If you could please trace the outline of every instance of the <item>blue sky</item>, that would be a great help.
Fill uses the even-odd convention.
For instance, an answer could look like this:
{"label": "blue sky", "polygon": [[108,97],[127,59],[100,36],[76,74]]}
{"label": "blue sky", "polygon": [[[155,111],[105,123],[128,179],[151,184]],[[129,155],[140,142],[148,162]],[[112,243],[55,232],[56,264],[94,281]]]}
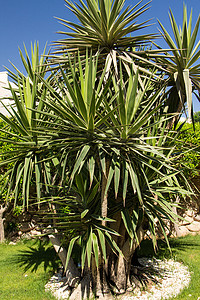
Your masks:
{"label": "blue sky", "polygon": [[[36,40],[39,41],[40,49],[41,53],[46,43],[50,46],[51,42],[59,39],[60,37],[56,32],[65,28],[63,28],[54,17],[58,17],[73,21],[77,21],[70,10],[65,7],[65,0],[36,0],[32,1],[28,0],[5,0],[7,1],[0,0],[1,4],[0,17],[0,36],[1,40],[0,55],[0,72],[5,70],[3,66],[10,68],[9,60],[21,70],[22,68],[18,52],[18,47],[23,48],[23,44],[24,42],[28,50],[30,49],[30,44]],[[157,32],[159,27],[157,21],[158,18],[170,33],[170,24],[168,15],[169,7],[171,8],[178,24],[182,25],[183,0],[153,0],[150,4],[150,9],[142,16],[137,20],[141,22],[148,19],[153,18],[152,23],[154,23],[150,29],[146,30],[146,32]],[[193,8],[193,22],[197,22],[196,21],[200,12],[200,0],[185,0],[184,2],[187,6],[189,13],[191,8]],[[127,0],[125,4],[133,6],[139,1],[131,0]],[[200,105],[195,102],[195,111],[200,110]],[[164,47],[164,44],[160,41],[159,43]],[[200,33],[199,31],[198,39],[200,39]],[[146,4],[146,0],[142,2]]]}

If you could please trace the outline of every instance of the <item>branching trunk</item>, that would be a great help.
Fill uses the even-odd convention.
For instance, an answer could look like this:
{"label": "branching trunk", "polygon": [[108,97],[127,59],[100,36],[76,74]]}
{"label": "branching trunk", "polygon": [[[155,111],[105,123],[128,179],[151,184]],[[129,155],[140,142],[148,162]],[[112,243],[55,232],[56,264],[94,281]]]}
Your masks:
{"label": "branching trunk", "polygon": [[142,241],[145,233],[141,225],[137,232],[138,241],[134,240],[131,247],[129,238],[125,239],[123,239],[123,244],[119,245],[121,250],[122,250],[123,255],[124,256],[120,255],[119,256],[115,262],[115,275],[113,279],[117,288],[118,292],[123,293],[121,292],[125,292],[127,288],[131,286],[131,281],[130,277],[131,265],[132,258],[135,251],[138,246]]}
{"label": "branching trunk", "polygon": [[[85,266],[83,274],[80,275],[72,259],[70,259],[66,272],[67,281],[66,284],[66,288],[70,288],[71,290],[69,297],[70,300],[83,299],[87,299],[96,297],[99,299],[112,299],[112,291],[120,294],[125,292],[131,285],[130,273],[131,271],[131,263],[132,257],[137,247],[141,242],[144,236],[144,231],[141,226],[137,231],[138,241],[134,240],[130,248],[130,239],[127,235],[125,226],[121,216],[120,212],[116,214],[114,218],[116,222],[110,224],[111,228],[117,231],[121,236],[112,236],[123,254],[118,256],[107,246],[107,259],[105,262],[102,256],[102,253],[99,253],[99,265],[97,269],[94,257],[92,259],[91,269],[89,269]],[[108,196],[105,191],[107,183],[107,178],[109,170],[109,161],[106,161],[106,170],[105,174],[102,174],[101,191],[101,211],[102,217],[107,217],[108,211]],[[62,246],[58,236],[54,233],[49,232],[49,237],[64,266],[65,266],[67,252]],[[101,224],[106,227],[106,222],[104,219]]]}

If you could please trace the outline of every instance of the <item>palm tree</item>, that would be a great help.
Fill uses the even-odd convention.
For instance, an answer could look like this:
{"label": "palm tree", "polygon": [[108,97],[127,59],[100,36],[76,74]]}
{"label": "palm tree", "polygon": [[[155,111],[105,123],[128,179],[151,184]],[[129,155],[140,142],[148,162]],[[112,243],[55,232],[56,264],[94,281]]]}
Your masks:
{"label": "palm tree", "polygon": [[[151,43],[158,36],[155,34],[144,34],[138,35],[139,31],[148,26],[148,21],[137,24],[137,18],[147,10],[149,2],[141,6],[142,1],[138,2],[133,8],[128,7],[124,9],[125,0],[115,1],[94,1],[88,0],[85,5],[82,1],[75,4],[65,0],[69,8],[79,20],[80,24],[78,24],[58,18],[63,25],[71,30],[67,32],[61,30],[59,33],[67,37],[54,43],[57,47],[50,59],[51,64],[62,64],[67,68],[68,63],[67,52],[74,53],[79,49],[83,55],[86,47],[92,49],[93,53],[101,53],[99,61],[101,66],[107,64],[107,77],[112,67],[115,71],[115,75],[118,76],[119,70],[119,57],[127,72],[130,73],[130,65],[134,66],[135,72],[139,66],[140,74],[147,74],[150,70],[159,69],[163,77],[167,74],[166,86],[170,87],[168,98],[168,113],[180,113],[188,107],[189,118],[192,118],[192,92],[199,98],[195,91],[199,92],[199,68],[198,61],[200,54],[199,49],[199,43],[196,42],[200,19],[198,19],[192,33],[192,11],[188,22],[187,17],[187,10],[185,4],[183,10],[183,21],[182,28],[179,29],[172,12],[170,9],[170,19],[175,41],[170,36],[166,30],[160,22],[163,37],[168,44],[169,50],[164,50],[153,42],[153,44],[157,46],[156,50],[152,48]],[[171,125],[178,120],[178,115],[171,121]],[[173,52],[170,54],[169,49]]]}
{"label": "palm tree", "polygon": [[[138,65],[142,62],[147,64],[154,65],[146,57],[144,50],[145,45],[149,45],[151,40],[155,39],[158,35],[154,34],[137,34],[143,29],[149,26],[149,20],[141,23],[137,23],[137,19],[149,9],[149,2],[142,5],[143,0],[139,1],[133,8],[125,7],[125,0],[104,1],[98,0],[87,0],[85,4],[82,0],[75,4],[72,2],[65,0],[68,8],[72,11],[79,21],[79,24],[71,22],[58,18],[58,20],[67,28],[71,31],[60,31],[59,33],[67,37],[55,42],[54,43],[56,47],[50,57],[50,63],[54,64],[61,64],[66,67],[68,66],[67,53],[75,53],[78,49],[81,54],[85,55],[85,49],[90,48],[93,54],[100,53],[99,62],[100,66],[107,64],[107,74],[112,67],[118,75],[118,63],[120,58],[125,66],[126,69],[129,69],[129,64]],[[158,50],[151,50],[152,55],[156,52],[161,52]],[[146,71],[146,67],[141,70]],[[131,57],[129,54],[131,51]]]}
{"label": "palm tree", "polygon": [[124,9],[125,0],[115,1],[102,1],[96,0],[94,1],[88,0],[86,5],[81,1],[75,5],[71,2],[65,0],[69,8],[76,16],[80,20],[80,25],[58,18],[62,23],[63,25],[71,30],[70,32],[58,32],[63,34],[74,38],[66,38],[55,43],[61,48],[62,51],[80,49],[85,50],[86,47],[91,48],[96,51],[100,48],[101,51],[108,53],[112,50],[125,50],[129,47],[139,47],[147,41],[148,43],[150,38],[154,35],[144,35],[138,36],[134,35],[133,37],[127,35],[134,33],[143,28],[145,28],[148,21],[138,24],[136,22],[136,18],[138,17],[148,9],[149,2],[140,7],[139,6],[142,2],[137,3],[133,8],[128,7]]}
{"label": "palm tree", "polygon": [[[61,237],[63,244],[56,238],[57,246],[64,254],[63,245],[67,247],[66,255],[62,260],[68,276],[68,286],[71,291],[71,299],[80,298],[79,290],[85,290],[89,297],[91,284],[96,296],[112,291],[121,293],[131,286],[131,258],[147,231],[151,238],[156,249],[156,226],[160,227],[166,239],[166,220],[176,221],[177,217],[171,208],[177,204],[172,199],[178,194],[185,196],[191,193],[187,180],[176,167],[175,137],[167,128],[167,123],[170,117],[162,113],[161,107],[166,103],[168,95],[160,75],[155,68],[155,64],[145,58],[145,51],[126,51],[148,40],[149,36],[125,37],[141,28],[146,24],[131,25],[134,19],[145,10],[147,5],[131,10],[127,9],[119,15],[125,1],[87,1],[88,13],[84,3],[76,7],[72,3],[68,3],[79,18],[83,27],[74,25],[74,39],[59,42],[65,55],[55,59],[54,63],[62,63],[49,78],[45,79],[45,73],[35,70],[32,77],[28,62],[28,76],[11,74],[19,87],[15,90],[10,87],[16,108],[11,111],[11,118],[0,116],[6,124],[4,131],[9,138],[3,139],[15,147],[0,166],[13,162],[7,174],[10,185],[8,195],[12,195],[16,204],[22,194],[22,205],[27,208],[32,204],[39,204],[41,221],[47,228],[47,233],[55,241],[55,230]],[[76,245],[79,249],[75,265],[71,257]],[[139,66],[139,53],[143,63],[148,62],[146,71]],[[109,59],[114,65],[108,73]],[[74,51],[76,45],[80,46],[80,51]],[[84,39],[83,28],[88,33]],[[103,28],[108,30],[109,34],[104,34]],[[101,66],[102,59],[108,61]],[[85,49],[86,44],[91,50]],[[80,263],[81,270],[77,269]]]}
{"label": "palm tree", "polygon": [[[174,160],[171,159],[173,148],[170,144],[164,124],[166,120],[166,116],[160,116],[158,100],[166,95],[162,88],[152,93],[152,81],[143,79],[142,88],[138,81],[138,75],[132,70],[128,80],[124,81],[122,71],[118,84],[113,74],[105,83],[106,66],[100,77],[98,71],[98,58],[89,57],[82,63],[80,55],[77,57],[79,68],[74,69],[73,64],[66,74],[61,67],[62,79],[57,82],[57,86],[52,85],[52,81],[46,80],[38,74],[38,79],[46,90],[45,99],[42,92],[39,97],[47,110],[36,110],[40,117],[35,127],[28,126],[25,136],[18,128],[25,128],[23,121],[15,128],[12,124],[18,120],[3,119],[7,124],[7,131],[11,127],[16,133],[20,132],[20,137],[15,149],[1,165],[5,164],[9,161],[11,155],[14,165],[10,171],[10,187],[9,192],[13,191],[17,202],[21,190],[24,206],[28,206],[31,180],[36,187],[38,201],[49,204],[49,210],[42,205],[40,214],[44,216],[43,222],[47,227],[50,223],[69,243],[65,261],[65,266],[72,275],[79,274],[70,257],[76,242],[80,248],[80,260],[83,278],[78,277],[81,286],[88,284],[87,279],[96,286],[96,293],[104,293],[111,289],[117,292],[124,290],[131,286],[131,259],[136,248],[140,243],[148,228],[156,248],[156,217],[166,238],[164,218],[174,221],[176,217],[171,208],[174,204],[171,200],[173,194],[179,192],[183,195],[188,193],[179,179],[181,172],[176,170]],[[78,297],[76,288],[71,295],[72,299]],[[13,92],[13,98],[18,104],[18,98]],[[14,143],[10,138],[7,142]],[[74,287],[74,282],[68,284]],[[115,281],[115,287],[110,284]],[[20,96],[23,100],[23,92]]]}
{"label": "palm tree", "polygon": [[186,103],[188,110],[189,118],[191,118],[193,109],[192,106],[192,92],[196,95],[199,101],[199,96],[194,91],[200,92],[200,67],[199,63],[200,53],[199,47],[200,43],[197,39],[197,37],[200,21],[200,15],[198,18],[193,31],[192,30],[192,10],[188,21],[187,16],[187,9],[185,5],[183,7],[183,22],[182,27],[179,28],[175,20],[175,18],[171,10],[169,15],[170,17],[171,26],[173,31],[173,39],[169,34],[159,20],[159,22],[162,32],[163,37],[167,43],[170,50],[172,54],[169,55],[169,52],[164,55],[157,60],[159,64],[160,64],[166,69],[168,76],[166,83],[170,88],[168,99],[169,107],[169,112],[176,112],[181,113],[185,109]]}
{"label": "palm tree", "polygon": [[[43,100],[46,98],[47,90],[41,79],[45,78],[48,67],[46,63],[45,50],[40,60],[39,55],[39,49],[38,44],[35,43],[33,47],[31,44],[31,59],[29,57],[25,46],[25,58],[20,49],[20,55],[23,63],[28,74],[25,76],[16,68],[17,75],[8,69],[9,74],[15,83],[14,87],[10,86],[11,96],[14,103],[7,109],[9,113],[9,117],[4,116],[4,114],[0,113],[1,120],[5,123],[5,127],[1,130],[6,138],[2,136],[2,140],[7,143],[13,145],[13,151],[9,151],[1,162],[1,166],[5,166],[10,163],[12,167],[4,176],[10,175],[9,188],[8,186],[7,200],[12,192],[15,200],[14,205],[15,207],[22,189],[22,193],[23,205],[28,207],[30,195],[30,185],[34,182],[35,186],[34,190],[37,195],[37,199],[40,200],[43,182],[49,181],[50,184],[48,163],[42,161],[43,159],[41,155],[44,151],[44,155],[49,155],[45,152],[46,146],[46,137],[41,133],[37,132],[37,128],[42,121],[44,122],[50,119],[40,113],[44,112],[48,113],[48,109],[44,105]],[[47,193],[49,188],[45,184]]]}

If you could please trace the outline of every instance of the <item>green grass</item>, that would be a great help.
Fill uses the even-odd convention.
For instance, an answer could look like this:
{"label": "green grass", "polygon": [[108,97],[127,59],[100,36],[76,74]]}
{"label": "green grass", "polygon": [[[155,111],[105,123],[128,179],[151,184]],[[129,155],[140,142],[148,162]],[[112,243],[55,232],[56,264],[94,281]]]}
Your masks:
{"label": "green grass", "polygon": [[164,242],[159,242],[159,247],[160,249],[156,256],[153,252],[152,245],[149,241],[144,241],[140,251],[139,252],[139,256],[154,256],[162,259],[165,258],[173,258],[177,261],[181,262],[185,265],[187,265],[191,274],[191,281],[189,287],[184,289],[181,294],[176,297],[170,299],[183,300],[189,300],[187,299],[195,300],[200,299],[200,235],[191,236],[193,235],[189,235],[185,237],[171,239],[170,242],[172,253],[172,255]]}
{"label": "green grass", "polygon": [[[45,292],[44,287],[51,275],[56,269],[58,265],[58,261],[52,248],[47,244],[38,243],[34,245],[33,241],[26,242],[21,242],[14,245],[4,244],[0,244],[0,300],[40,300],[55,299],[51,294]],[[170,254],[169,250],[164,242],[159,242],[159,252],[155,255],[153,251],[151,242],[147,240],[143,242],[138,256],[155,256],[162,259],[165,258],[173,258],[188,266],[191,273],[191,281],[189,287],[182,292],[178,297],[171,299],[182,300],[197,300],[200,295],[200,235],[188,236],[180,238],[171,239],[170,244],[171,244],[172,254]],[[19,266],[23,264],[23,268]]]}
{"label": "green grass", "polygon": [[[15,244],[17,245],[0,244],[0,300],[40,300],[55,299],[51,294],[45,292],[44,287],[51,275],[54,267],[44,256],[45,263],[43,262],[42,256],[49,254],[51,250],[49,246],[33,245],[33,241],[26,242],[22,242]],[[20,261],[25,263],[26,269],[19,267]],[[32,259],[31,263],[26,262],[28,255]],[[55,261],[54,256],[52,261]],[[31,265],[31,269],[29,268]]]}

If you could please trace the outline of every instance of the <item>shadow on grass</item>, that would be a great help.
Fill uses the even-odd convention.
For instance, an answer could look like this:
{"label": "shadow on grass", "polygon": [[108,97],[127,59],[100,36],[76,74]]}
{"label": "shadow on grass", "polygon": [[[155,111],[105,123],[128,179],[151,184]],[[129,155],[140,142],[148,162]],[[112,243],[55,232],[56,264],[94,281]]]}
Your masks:
{"label": "shadow on grass", "polygon": [[[30,246],[30,240],[27,244],[27,249],[20,250],[10,258],[8,263],[20,266],[26,272],[28,269],[32,272],[36,272],[39,267],[43,267],[45,272],[47,271],[56,272],[60,266],[60,262],[58,257],[52,245],[49,244],[49,242],[45,242],[41,240],[36,240],[36,242]],[[162,240],[158,240],[158,250],[155,254],[153,247],[152,242],[147,239],[142,242],[139,249],[137,251],[137,257],[156,257],[161,259],[165,258],[166,259],[174,258],[178,253],[182,252],[182,253],[194,250],[200,250],[200,236],[186,236],[188,237],[170,239],[171,252],[169,249],[166,242]],[[76,254],[80,252],[80,249],[78,249]],[[79,257],[78,254],[75,258]],[[150,278],[152,276],[149,274]]]}
{"label": "shadow on grass", "polygon": [[33,246],[27,246],[27,250],[21,250],[11,258],[11,262],[23,268],[23,269],[25,273],[28,269],[32,272],[36,272],[37,271],[39,267],[43,265],[45,273],[47,270],[55,272],[58,268],[60,264],[60,262],[53,247],[48,243],[41,240],[36,240],[36,241]]}
{"label": "shadow on grass", "polygon": [[168,259],[174,257],[178,253],[182,252],[186,252],[192,249],[195,250],[199,249],[200,251],[200,237],[196,235],[196,239],[194,236],[186,236],[188,237],[172,238],[169,240],[170,244],[171,252],[165,240],[158,240],[158,250],[155,252],[151,241],[147,239],[142,242],[140,246],[140,249],[138,249],[138,257],[152,257],[163,258]]}

